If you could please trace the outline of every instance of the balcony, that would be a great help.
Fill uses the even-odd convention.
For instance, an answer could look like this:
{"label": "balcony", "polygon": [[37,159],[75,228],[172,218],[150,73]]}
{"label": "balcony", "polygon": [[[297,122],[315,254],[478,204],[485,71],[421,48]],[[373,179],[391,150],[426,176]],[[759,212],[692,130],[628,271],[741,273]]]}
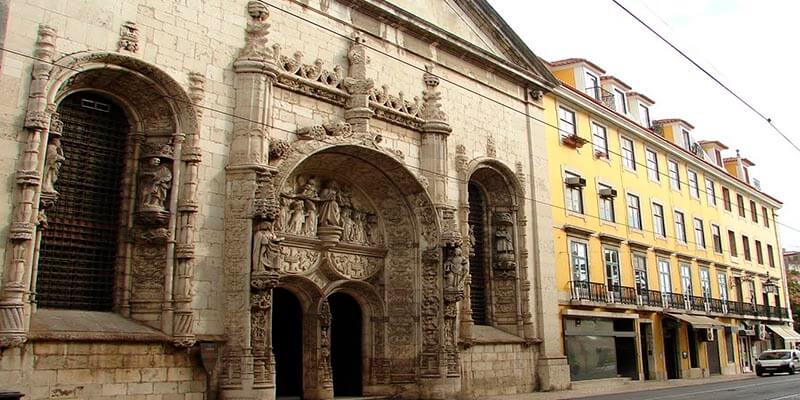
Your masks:
{"label": "balcony", "polygon": [[618,306],[622,308],[658,308],[666,310],[682,310],[694,313],[712,313],[724,315],[743,316],[762,318],[789,319],[789,314],[787,308],[734,301],[730,300],[676,293],[663,292],[652,290],[638,290],[634,287],[630,287],[583,281],[570,281],[570,289],[571,301],[601,303],[609,307]]}

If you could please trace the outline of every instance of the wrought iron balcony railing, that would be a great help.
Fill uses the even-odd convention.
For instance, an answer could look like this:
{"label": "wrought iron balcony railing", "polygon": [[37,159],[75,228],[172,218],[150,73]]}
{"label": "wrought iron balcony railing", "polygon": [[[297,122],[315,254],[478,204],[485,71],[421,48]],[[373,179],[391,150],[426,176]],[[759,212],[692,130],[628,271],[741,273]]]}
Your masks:
{"label": "wrought iron balcony railing", "polygon": [[709,312],[730,315],[750,315],[760,317],[789,319],[788,309],[784,307],[772,306],[692,295],[639,289],[631,287],[584,281],[570,281],[571,300],[578,300],[612,304],[618,304],[700,312]]}

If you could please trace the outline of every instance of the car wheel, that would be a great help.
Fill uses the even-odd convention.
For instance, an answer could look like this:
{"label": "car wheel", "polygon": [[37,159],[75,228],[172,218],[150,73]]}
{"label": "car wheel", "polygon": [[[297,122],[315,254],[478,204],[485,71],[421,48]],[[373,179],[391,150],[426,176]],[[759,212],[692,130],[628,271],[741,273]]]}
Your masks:
{"label": "car wheel", "polygon": [[763,372],[759,369],[756,369],[756,375],[760,377],[763,376]]}

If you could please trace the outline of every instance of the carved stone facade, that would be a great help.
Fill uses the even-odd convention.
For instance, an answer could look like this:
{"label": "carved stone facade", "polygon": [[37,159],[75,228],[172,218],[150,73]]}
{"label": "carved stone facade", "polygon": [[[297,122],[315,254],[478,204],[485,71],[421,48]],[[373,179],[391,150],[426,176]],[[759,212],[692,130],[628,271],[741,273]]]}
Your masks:
{"label": "carved stone facade", "polygon": [[[35,60],[7,53],[0,72],[15,78],[0,80],[4,92],[27,93],[26,103],[0,102],[0,112],[24,121],[24,128],[3,124],[2,146],[21,150],[0,161],[15,170],[13,191],[5,194],[4,263],[0,271],[0,379],[34,398],[148,395],[181,398],[183,385],[156,385],[161,373],[124,380],[126,361],[115,364],[114,355],[140,351],[158,359],[167,383],[189,381],[209,399],[266,399],[287,395],[313,399],[373,395],[433,399],[559,389],[568,386],[568,371],[549,317],[558,310],[541,300],[553,295],[553,270],[540,268],[541,260],[554,257],[548,237],[549,214],[529,200],[548,197],[537,174],[548,160],[542,149],[541,102],[524,97],[530,91],[549,91],[557,82],[484,1],[464,1],[453,7],[427,1],[418,18],[406,12],[404,0],[375,3],[361,0],[283,1],[280,9],[265,2],[210,0],[193,12],[126,0],[116,22],[93,26],[108,36],[99,42],[66,30],[103,10],[67,10],[68,25],[42,26],[20,54],[35,54]],[[68,98],[100,118],[109,106],[87,98],[94,94],[121,110],[127,123],[101,127],[118,133],[120,172],[106,180],[118,193],[119,204],[93,220],[75,221],[75,226],[111,225],[118,238],[96,245],[106,253],[109,300],[88,306],[36,302],[47,290],[48,259],[42,258],[55,239],[75,244],[60,209],[81,179],[63,179],[64,170],[94,172],[94,163],[77,166],[76,148],[91,154],[94,142],[74,143],[76,132],[100,132],[96,121],[78,119],[65,105]],[[49,382],[48,374],[83,367],[40,358],[83,354],[85,344],[96,357],[98,374],[111,376]],[[483,265],[487,324],[473,321],[474,265]],[[470,223],[469,182],[479,186],[485,195],[485,216],[478,230]],[[475,354],[510,351],[520,368],[503,368]],[[42,6],[32,0],[29,7],[12,8],[9,21],[30,21],[17,15]],[[500,85],[481,80],[490,74]],[[82,260],[77,254],[64,268]],[[74,286],[85,284],[76,273]]]}

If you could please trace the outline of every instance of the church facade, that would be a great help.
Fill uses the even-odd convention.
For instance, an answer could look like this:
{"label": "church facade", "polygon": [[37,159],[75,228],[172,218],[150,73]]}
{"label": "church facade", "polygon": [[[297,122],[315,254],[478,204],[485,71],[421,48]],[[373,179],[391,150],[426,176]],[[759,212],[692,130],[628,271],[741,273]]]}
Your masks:
{"label": "church facade", "polygon": [[0,10],[3,52],[1,60],[0,173],[6,185],[0,215],[3,262],[0,298],[0,389],[17,389],[31,398],[269,399],[278,397],[391,396],[406,398],[450,398],[564,389],[569,386],[569,370],[560,340],[542,99],[558,81],[484,0],[369,1],[356,0],[155,2],[131,0],[110,7],[106,2],[85,2],[79,7],[22,0]]}

